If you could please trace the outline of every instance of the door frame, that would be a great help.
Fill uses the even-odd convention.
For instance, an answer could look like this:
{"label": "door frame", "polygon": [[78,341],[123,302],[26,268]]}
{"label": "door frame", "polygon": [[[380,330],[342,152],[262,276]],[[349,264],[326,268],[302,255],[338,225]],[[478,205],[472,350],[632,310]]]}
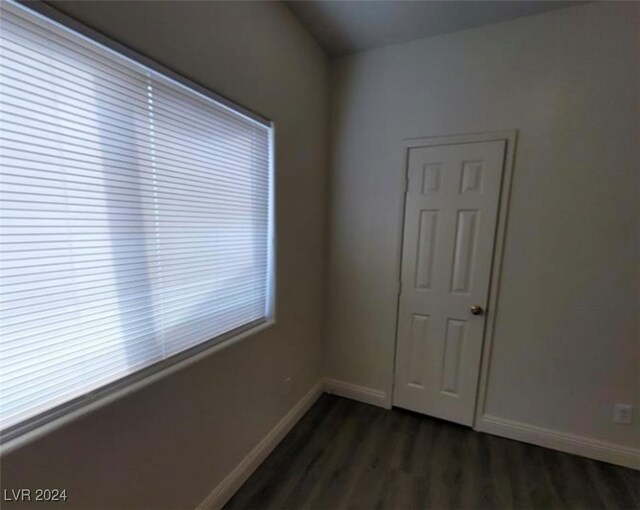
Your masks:
{"label": "door frame", "polygon": [[517,129],[500,131],[402,139],[403,184],[401,188],[401,205],[396,267],[397,283],[396,289],[395,332],[392,366],[391,390],[389,396],[388,407],[392,406],[395,387],[401,281],[402,262],[406,201],[406,192],[408,188],[408,166],[410,149],[427,147],[496,141],[505,141],[506,146],[500,187],[496,229],[490,271],[489,289],[485,324],[482,341],[482,351],[472,428],[476,429],[479,421],[484,413],[486,394],[497,311],[503,258],[509,206],[518,132]]}

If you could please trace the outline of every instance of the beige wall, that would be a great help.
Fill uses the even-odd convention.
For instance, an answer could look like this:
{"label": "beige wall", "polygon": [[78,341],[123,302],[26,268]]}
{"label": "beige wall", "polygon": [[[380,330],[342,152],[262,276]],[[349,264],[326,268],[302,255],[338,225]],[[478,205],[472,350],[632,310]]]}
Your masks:
{"label": "beige wall", "polygon": [[[143,2],[113,3],[73,2],[59,4],[62,9],[118,40],[276,122],[278,272],[277,279],[277,324],[268,330],[240,342],[3,457],[2,462],[2,488],[66,488],[70,500],[55,508],[151,508],[194,508],[320,378],[326,187],[326,146],[328,99],[328,63],[324,55],[283,5],[274,3],[212,2]],[[291,389],[286,389],[283,379],[292,376]]]}
{"label": "beige wall", "polygon": [[485,412],[492,416],[636,448],[640,442],[640,412],[633,427],[612,423],[613,403],[640,404],[639,329],[640,282],[639,49],[640,5],[629,3],[592,3],[531,17],[348,56],[334,62],[332,84],[333,99],[329,295],[326,373],[331,378],[390,393],[393,367],[402,187],[402,138],[519,129],[519,133],[494,342]]}
{"label": "beige wall", "polygon": [[[638,7],[630,4],[591,4],[537,16],[369,52],[339,60],[334,66],[333,151],[326,371],[328,376],[390,393],[392,378],[401,197],[401,138],[518,128],[520,132],[487,406],[488,414],[631,446],[640,441],[640,428],[611,424],[613,402],[639,404],[638,371],[639,240],[638,109]],[[70,501],[56,508],[188,508],[196,506],[323,374],[320,364],[323,305],[328,64],[324,56],[283,6],[273,3],[72,2],[59,4],[64,10],[117,39],[277,122],[278,324],[4,456],[2,460],[2,488],[67,487]],[[282,382],[292,376],[290,391]]]}

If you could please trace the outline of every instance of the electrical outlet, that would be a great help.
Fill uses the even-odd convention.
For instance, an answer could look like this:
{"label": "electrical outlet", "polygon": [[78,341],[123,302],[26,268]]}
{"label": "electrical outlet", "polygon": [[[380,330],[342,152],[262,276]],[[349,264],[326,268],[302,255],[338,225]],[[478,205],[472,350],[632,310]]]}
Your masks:
{"label": "electrical outlet", "polygon": [[614,407],[614,413],[613,418],[614,422],[621,424],[631,424],[633,420],[633,414],[634,406],[621,404],[616,404]]}

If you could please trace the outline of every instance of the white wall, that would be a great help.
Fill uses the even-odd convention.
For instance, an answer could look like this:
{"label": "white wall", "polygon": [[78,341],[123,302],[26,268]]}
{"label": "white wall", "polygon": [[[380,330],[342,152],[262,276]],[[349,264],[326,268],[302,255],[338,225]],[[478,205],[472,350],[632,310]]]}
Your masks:
{"label": "white wall", "polygon": [[[151,508],[194,508],[320,378],[326,200],[326,152],[329,66],[325,56],[283,5],[269,2],[134,2],[120,3],[68,2],[59,5],[63,10],[120,41],[276,122],[278,272],[277,279],[277,325],[231,346],[167,378],[68,425],[2,457],[2,488],[67,488],[67,504],[56,503],[56,508]],[[291,390],[284,388],[283,379],[292,376]]]}
{"label": "white wall", "polygon": [[633,426],[612,423],[613,403],[640,404],[639,284],[640,280],[639,51],[640,5],[631,3],[592,3],[526,18],[348,56],[334,62],[332,78],[333,95],[329,294],[326,370],[329,377],[390,394],[392,384],[403,177],[401,140],[405,138],[517,129],[519,134],[485,414],[628,447],[640,446],[640,411]]}

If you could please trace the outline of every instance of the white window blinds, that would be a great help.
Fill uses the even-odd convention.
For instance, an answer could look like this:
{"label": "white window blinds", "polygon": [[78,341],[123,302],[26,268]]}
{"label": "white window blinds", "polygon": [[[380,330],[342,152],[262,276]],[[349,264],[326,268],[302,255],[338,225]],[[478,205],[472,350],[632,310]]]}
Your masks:
{"label": "white window blinds", "polygon": [[19,5],[3,1],[0,8],[0,425],[6,431],[71,402],[78,403],[97,389],[207,341],[256,325],[269,315],[271,231],[270,196],[271,181],[270,146],[271,128]]}

